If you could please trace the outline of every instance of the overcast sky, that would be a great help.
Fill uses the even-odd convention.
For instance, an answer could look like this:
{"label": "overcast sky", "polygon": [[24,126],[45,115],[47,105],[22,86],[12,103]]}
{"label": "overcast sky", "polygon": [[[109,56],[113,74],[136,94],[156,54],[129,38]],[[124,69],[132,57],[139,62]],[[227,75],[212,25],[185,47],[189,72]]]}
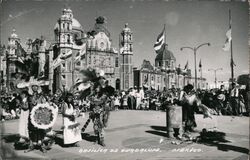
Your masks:
{"label": "overcast sky", "polygon": [[89,31],[94,25],[96,17],[101,15],[107,17],[107,25],[110,32],[114,47],[118,49],[118,36],[126,22],[133,32],[134,40],[134,54],[133,63],[138,67],[144,59],[150,60],[153,65],[156,54],[153,48],[156,38],[163,28],[166,23],[166,28],[167,42],[169,46],[169,50],[173,52],[178,64],[184,67],[185,63],[189,60],[189,66],[192,70],[194,76],[194,59],[193,52],[189,50],[180,51],[180,47],[187,46],[193,47],[205,42],[211,42],[211,47],[205,46],[199,49],[197,55],[197,63],[202,59],[203,71],[203,77],[207,78],[207,82],[214,82],[214,72],[208,72],[208,68],[223,68],[223,71],[218,71],[217,75],[218,81],[227,81],[230,76],[230,52],[226,52],[222,50],[226,38],[225,34],[229,26],[229,22],[228,13],[230,8],[232,13],[232,32],[234,60],[236,65],[235,70],[236,76],[242,74],[249,73],[248,30],[248,2],[228,2],[210,1],[196,2],[180,1],[176,2],[136,0],[132,1],[128,0],[112,1],[90,0],[82,1],[76,0],[41,1],[43,0],[29,1],[21,0],[17,1],[13,1],[3,2],[1,13],[1,39],[2,43],[7,44],[7,40],[14,27],[23,44],[26,42],[27,38],[36,38],[42,35],[51,43],[54,39],[53,28],[61,14],[65,5],[68,5],[72,9],[74,17],[81,23],[85,31]]}

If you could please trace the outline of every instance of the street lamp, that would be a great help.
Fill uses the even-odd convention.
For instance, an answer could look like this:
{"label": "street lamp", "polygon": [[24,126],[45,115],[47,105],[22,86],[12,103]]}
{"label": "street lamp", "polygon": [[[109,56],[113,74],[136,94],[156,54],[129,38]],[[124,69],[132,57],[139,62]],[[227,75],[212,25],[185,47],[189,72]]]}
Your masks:
{"label": "street lamp", "polygon": [[210,46],[212,44],[208,43],[205,43],[201,44],[199,46],[195,47],[191,48],[193,47],[181,47],[180,49],[181,51],[186,48],[187,49],[191,49],[194,53],[194,59],[195,65],[194,63],[195,67],[195,90],[197,90],[197,75],[196,60],[196,54],[198,49],[203,46],[206,45]]}
{"label": "street lamp", "polygon": [[216,72],[219,70],[223,70],[223,68],[219,68],[215,69],[208,69],[208,71],[214,71],[215,77],[215,88],[217,88],[217,79]]}

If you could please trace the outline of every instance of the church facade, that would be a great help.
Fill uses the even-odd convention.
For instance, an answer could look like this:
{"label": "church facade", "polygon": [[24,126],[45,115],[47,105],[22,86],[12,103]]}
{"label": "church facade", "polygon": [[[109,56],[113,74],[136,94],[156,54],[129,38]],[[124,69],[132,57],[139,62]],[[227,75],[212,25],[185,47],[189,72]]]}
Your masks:
{"label": "church facade", "polygon": [[[106,18],[101,16],[96,18],[94,26],[91,30],[87,31],[84,30],[79,22],[73,16],[72,10],[68,9],[64,9],[61,16],[56,24],[54,28],[55,38],[55,43],[52,50],[54,60],[60,55],[65,55],[65,60],[58,67],[50,69],[53,74],[53,89],[64,88],[68,89],[79,80],[81,79],[81,74],[79,74],[80,69],[93,68],[99,70],[103,70],[105,74],[105,78],[108,80],[110,85],[116,89],[127,89],[133,85],[132,76],[132,38],[130,30],[126,24],[125,28],[122,30],[121,35],[122,40],[119,42],[122,47],[127,47],[126,51],[119,53],[112,43],[111,35],[107,27],[107,22]],[[76,57],[79,52],[86,52],[80,59],[76,60]],[[129,36],[130,41],[126,40]],[[129,56],[129,63],[127,60]],[[121,71],[121,65],[123,69]],[[122,83],[125,81],[127,83]]]}

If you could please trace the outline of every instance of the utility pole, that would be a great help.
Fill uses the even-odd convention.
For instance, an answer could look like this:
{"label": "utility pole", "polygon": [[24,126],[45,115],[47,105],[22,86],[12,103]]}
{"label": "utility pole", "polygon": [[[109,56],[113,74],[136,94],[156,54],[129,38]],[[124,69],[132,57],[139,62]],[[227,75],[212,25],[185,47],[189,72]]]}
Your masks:
{"label": "utility pole", "polygon": [[223,68],[219,68],[215,69],[208,69],[208,71],[214,71],[215,79],[215,88],[217,88],[217,75],[216,74],[218,70],[223,70]]}
{"label": "utility pole", "polygon": [[191,49],[192,50],[194,54],[194,58],[195,72],[195,90],[197,90],[197,71],[196,62],[196,58],[197,50],[201,47],[205,45],[211,46],[210,45],[210,43],[205,43],[201,44],[199,46],[195,47],[181,47],[180,50],[182,51],[184,49]]}

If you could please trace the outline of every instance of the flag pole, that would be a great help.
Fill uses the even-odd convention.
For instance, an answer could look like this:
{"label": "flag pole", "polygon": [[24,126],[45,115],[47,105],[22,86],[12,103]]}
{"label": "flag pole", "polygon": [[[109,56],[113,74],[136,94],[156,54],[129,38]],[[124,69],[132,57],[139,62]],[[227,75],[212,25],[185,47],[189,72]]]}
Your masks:
{"label": "flag pole", "polygon": [[[164,51],[166,48],[166,23],[164,23],[164,45],[163,43],[164,47]],[[170,81],[169,83],[170,79],[169,74],[167,74],[167,79],[168,81],[167,88],[170,88]],[[164,68],[166,69],[164,70],[167,70],[166,63]],[[164,53],[163,56],[165,55]],[[166,71],[166,73],[167,73],[167,72]]]}
{"label": "flag pole", "polygon": [[166,44],[166,24],[164,24],[164,40],[165,44],[164,45]]}
{"label": "flag pole", "polygon": [[234,81],[234,65],[233,54],[233,50],[232,45],[233,47],[232,42],[232,26],[231,22],[232,24],[231,15],[231,11],[229,8],[229,26],[231,30],[231,44],[230,42],[231,47],[230,45],[231,51],[231,59],[230,63],[231,69],[231,77],[233,83]]}
{"label": "flag pole", "polygon": [[202,71],[201,58],[199,63],[200,77],[200,89],[202,85]]}

